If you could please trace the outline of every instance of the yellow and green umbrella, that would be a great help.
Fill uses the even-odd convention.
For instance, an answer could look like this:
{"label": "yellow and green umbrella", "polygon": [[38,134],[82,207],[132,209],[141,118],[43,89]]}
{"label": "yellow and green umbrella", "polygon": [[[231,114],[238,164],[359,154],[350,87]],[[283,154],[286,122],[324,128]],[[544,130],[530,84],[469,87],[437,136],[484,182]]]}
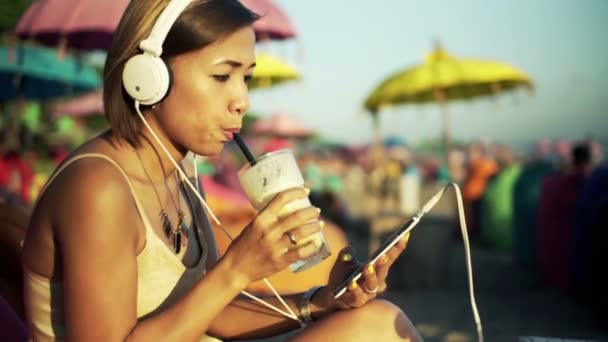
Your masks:
{"label": "yellow and green umbrella", "polygon": [[249,88],[251,89],[268,88],[286,82],[300,79],[300,74],[294,67],[279,59],[265,53],[256,55],[256,66]]}
{"label": "yellow and green umbrella", "polygon": [[[418,104],[436,102],[441,105],[443,112],[443,138],[446,150],[449,146],[449,138],[448,115],[446,106],[447,102],[457,100],[468,100],[483,96],[493,95],[520,87],[524,87],[532,90],[533,83],[530,77],[523,72],[510,65],[495,61],[476,59],[461,59],[450,55],[437,44],[435,51],[426,58],[424,62],[394,75],[381,82],[365,101],[364,106],[374,117],[376,129],[378,125],[378,112],[385,107],[403,104]],[[376,139],[380,139],[378,130]]]}

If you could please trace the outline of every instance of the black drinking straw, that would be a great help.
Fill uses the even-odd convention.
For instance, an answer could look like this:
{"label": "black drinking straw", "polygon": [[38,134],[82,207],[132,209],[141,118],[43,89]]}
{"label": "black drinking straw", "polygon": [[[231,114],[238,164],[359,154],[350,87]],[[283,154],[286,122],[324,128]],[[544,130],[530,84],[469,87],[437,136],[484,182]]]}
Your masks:
{"label": "black drinking straw", "polygon": [[256,164],[257,163],[254,157],[242,139],[238,133],[234,133],[233,137],[236,142],[247,160],[251,165],[252,166]]}

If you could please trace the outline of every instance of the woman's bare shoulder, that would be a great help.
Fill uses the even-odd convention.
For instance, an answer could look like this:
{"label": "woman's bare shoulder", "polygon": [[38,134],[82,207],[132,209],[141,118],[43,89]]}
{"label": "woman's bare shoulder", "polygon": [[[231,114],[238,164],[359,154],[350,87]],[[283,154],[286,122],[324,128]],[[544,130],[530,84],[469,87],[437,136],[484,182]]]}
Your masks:
{"label": "woman's bare shoulder", "polygon": [[[123,229],[127,227],[137,227],[137,213],[127,181],[118,168],[110,162],[101,158],[84,158],[71,162],[56,175],[39,198],[31,216],[24,248],[24,262],[37,273],[48,276],[52,273],[56,248],[72,246],[77,250],[85,249],[90,252],[102,245],[115,245],[124,241],[136,249],[140,241],[137,229]],[[107,151],[93,149],[82,151],[77,150],[67,158],[66,162],[85,153],[100,153],[112,157]],[[87,246],[87,241],[95,241]]]}
{"label": "woman's bare shoulder", "polygon": [[115,151],[100,138],[96,138],[73,151],[59,167],[39,201],[49,201],[54,204],[61,205],[65,203],[74,204],[73,198],[96,202],[103,199],[108,195],[118,195],[128,189],[128,182],[118,166],[111,162],[119,159],[119,152]]}
{"label": "woman's bare shoulder", "polygon": [[[129,187],[127,178],[116,165],[106,159],[97,157],[86,157],[71,162],[57,174],[40,198],[36,210],[42,213],[53,227],[54,233],[61,233],[62,230],[67,229],[73,234],[72,225],[76,222],[85,222],[88,227],[87,231],[94,234],[95,227],[101,227],[107,234],[112,227],[108,227],[114,216],[122,216],[124,223],[128,223],[128,219],[136,209],[133,205],[133,195]],[[90,153],[96,151],[85,151],[72,154],[68,160],[78,157],[85,153]]]}

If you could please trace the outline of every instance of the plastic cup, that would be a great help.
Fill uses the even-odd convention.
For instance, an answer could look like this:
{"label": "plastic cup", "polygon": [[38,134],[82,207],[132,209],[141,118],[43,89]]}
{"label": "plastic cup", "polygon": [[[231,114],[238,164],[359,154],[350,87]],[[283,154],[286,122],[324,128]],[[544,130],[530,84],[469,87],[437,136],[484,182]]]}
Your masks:
{"label": "plastic cup", "polygon": [[[240,184],[252,204],[259,211],[279,193],[288,189],[304,186],[304,180],[291,150],[279,150],[264,155],[258,158],[255,164],[249,163],[240,170],[238,174]],[[331,253],[323,232],[318,232],[300,240],[295,247],[304,245],[312,241],[317,248],[316,253],[308,259],[295,261],[290,267],[293,272],[298,272],[312,267],[328,257]],[[311,206],[310,199],[306,197],[288,203],[280,209],[278,215],[280,219],[298,210]]]}

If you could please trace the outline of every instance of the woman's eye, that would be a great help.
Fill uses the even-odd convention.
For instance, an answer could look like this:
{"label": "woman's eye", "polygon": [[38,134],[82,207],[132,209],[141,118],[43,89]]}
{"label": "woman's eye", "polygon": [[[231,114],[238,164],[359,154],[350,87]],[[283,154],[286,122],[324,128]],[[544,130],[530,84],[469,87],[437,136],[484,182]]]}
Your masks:
{"label": "woman's eye", "polygon": [[230,76],[228,75],[213,75],[213,78],[218,81],[221,82],[225,82],[229,80]]}
{"label": "woman's eye", "polygon": [[252,76],[250,75],[246,75],[244,78],[244,82],[248,84],[249,84],[252,78]]}

